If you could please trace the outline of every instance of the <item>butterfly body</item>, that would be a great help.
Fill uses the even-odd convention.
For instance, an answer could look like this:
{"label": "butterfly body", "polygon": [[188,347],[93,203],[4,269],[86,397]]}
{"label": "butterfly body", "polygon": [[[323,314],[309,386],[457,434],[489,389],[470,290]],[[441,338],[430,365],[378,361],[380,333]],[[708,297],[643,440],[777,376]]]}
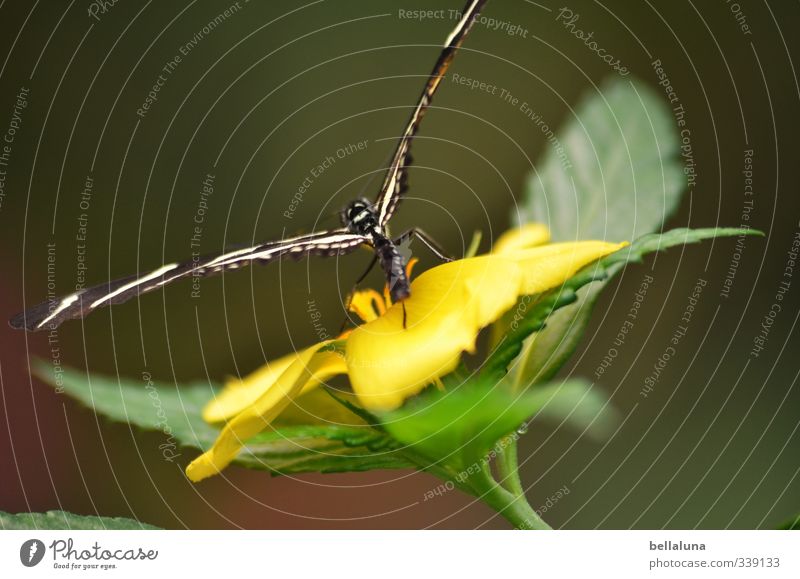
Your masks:
{"label": "butterfly body", "polygon": [[342,213],[342,223],[352,233],[362,235],[369,239],[369,243],[375,251],[376,259],[380,262],[386,277],[392,301],[396,303],[410,296],[410,288],[405,269],[405,261],[393,240],[387,234],[384,227],[380,225],[378,212],[375,206],[366,199],[361,198],[350,202]]}

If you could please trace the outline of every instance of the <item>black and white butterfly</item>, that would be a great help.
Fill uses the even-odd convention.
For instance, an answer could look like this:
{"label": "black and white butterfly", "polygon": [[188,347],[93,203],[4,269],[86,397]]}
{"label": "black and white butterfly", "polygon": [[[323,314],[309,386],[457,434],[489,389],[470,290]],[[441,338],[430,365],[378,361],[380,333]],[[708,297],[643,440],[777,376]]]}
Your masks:
{"label": "black and white butterfly", "polygon": [[32,331],[54,328],[66,320],[84,317],[98,308],[123,302],[182,278],[210,275],[238,268],[254,262],[263,264],[285,256],[300,258],[308,255],[335,256],[350,253],[360,246],[368,246],[375,251],[374,263],[379,260],[386,275],[392,300],[401,301],[411,294],[405,270],[405,261],[397,246],[414,236],[444,261],[448,259],[435,243],[419,229],[411,229],[394,240],[387,235],[387,225],[407,188],[407,168],[411,162],[410,147],[432,98],[457,51],[467,35],[486,0],[468,0],[460,19],[448,37],[396,148],[379,194],[374,203],[364,199],[357,199],[348,204],[341,213],[342,227],[261,244],[183,263],[169,264],[143,276],[132,276],[85,289],[56,300],[47,301],[12,317],[9,322],[12,327]]}

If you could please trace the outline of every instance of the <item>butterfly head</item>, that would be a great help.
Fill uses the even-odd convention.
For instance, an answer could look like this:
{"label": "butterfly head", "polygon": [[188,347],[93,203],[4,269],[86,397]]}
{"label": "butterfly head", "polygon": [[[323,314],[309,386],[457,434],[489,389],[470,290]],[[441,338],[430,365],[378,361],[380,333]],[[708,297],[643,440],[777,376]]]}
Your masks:
{"label": "butterfly head", "polygon": [[352,201],[346,206],[341,215],[342,224],[355,233],[366,234],[372,231],[377,225],[377,217],[371,203],[367,199],[361,198]]}

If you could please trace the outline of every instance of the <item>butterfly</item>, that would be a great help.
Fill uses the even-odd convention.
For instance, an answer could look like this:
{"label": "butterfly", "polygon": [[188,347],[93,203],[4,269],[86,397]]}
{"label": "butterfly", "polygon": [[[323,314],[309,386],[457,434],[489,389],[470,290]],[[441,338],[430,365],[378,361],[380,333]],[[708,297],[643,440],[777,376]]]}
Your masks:
{"label": "butterfly", "polygon": [[456,25],[447,39],[397,145],[379,193],[374,202],[361,198],[351,201],[341,212],[341,227],[282,239],[185,262],[168,264],[144,275],[135,275],[84,289],[58,299],[46,301],[14,316],[9,321],[11,327],[31,331],[53,329],[65,321],[84,317],[98,308],[120,303],[183,278],[212,275],[254,263],[264,264],[287,256],[297,259],[307,256],[342,256],[365,245],[375,251],[371,266],[379,261],[386,276],[392,302],[401,302],[411,294],[405,266],[405,260],[398,247],[412,238],[418,239],[444,262],[450,260],[434,240],[418,228],[413,228],[393,239],[388,234],[387,225],[407,189],[408,168],[411,162],[410,148],[421,122],[444,75],[487,0],[468,0]]}

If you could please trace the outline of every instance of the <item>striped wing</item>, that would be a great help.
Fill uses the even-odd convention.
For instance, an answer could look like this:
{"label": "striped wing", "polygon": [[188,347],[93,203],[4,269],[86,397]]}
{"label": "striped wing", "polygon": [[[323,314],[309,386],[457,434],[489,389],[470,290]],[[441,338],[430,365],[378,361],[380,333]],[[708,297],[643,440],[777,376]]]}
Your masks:
{"label": "striped wing", "polygon": [[407,187],[407,168],[412,161],[410,154],[411,141],[417,132],[423,117],[432,100],[433,96],[456,53],[472,26],[486,0],[469,0],[458,23],[445,42],[444,47],[430,75],[403,134],[399,142],[375,205],[378,215],[379,224],[384,227],[394,213],[395,209]]}
{"label": "striped wing", "polygon": [[286,255],[297,259],[309,255],[335,256],[351,252],[361,244],[370,243],[365,236],[355,234],[343,229],[300,236],[227,252],[221,255],[205,257],[188,262],[165,265],[154,271],[142,276],[132,276],[85,289],[56,300],[44,302],[11,318],[9,322],[11,327],[31,331],[55,328],[66,320],[84,317],[98,308],[124,302],[139,295],[159,288],[178,279],[197,276],[207,276],[248,265],[253,262],[266,263]]}

